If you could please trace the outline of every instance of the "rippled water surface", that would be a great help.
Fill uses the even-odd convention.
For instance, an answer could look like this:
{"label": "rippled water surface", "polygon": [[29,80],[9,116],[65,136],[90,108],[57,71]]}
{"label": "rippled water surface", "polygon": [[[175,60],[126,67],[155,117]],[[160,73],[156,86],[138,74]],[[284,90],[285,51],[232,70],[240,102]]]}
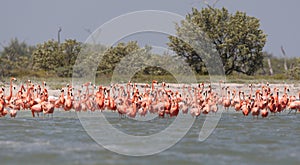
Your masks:
{"label": "rippled water surface", "polygon": [[[1,134],[0,139],[0,157],[1,165],[8,164],[102,164],[126,164],[130,165],[137,164],[170,164],[174,165],[179,164],[269,164],[300,164],[300,114],[294,115],[281,114],[274,116],[270,116],[266,119],[252,119],[251,116],[244,118],[241,113],[230,112],[221,114],[223,115],[217,127],[208,139],[203,142],[198,141],[198,135],[204,120],[206,116],[202,115],[197,118],[193,126],[185,137],[174,146],[167,150],[158,154],[152,156],[138,157],[132,157],[124,156],[108,151],[93,141],[83,128],[75,112],[66,112],[56,111],[53,118],[32,118],[29,111],[21,111],[18,115],[16,119],[4,118],[0,119]],[[128,119],[120,119],[117,114],[111,113],[109,121],[114,127],[131,134],[140,135],[144,135],[156,133],[170,124],[175,119],[159,119],[157,118],[147,122],[139,122]],[[158,140],[154,145],[160,145]]]}

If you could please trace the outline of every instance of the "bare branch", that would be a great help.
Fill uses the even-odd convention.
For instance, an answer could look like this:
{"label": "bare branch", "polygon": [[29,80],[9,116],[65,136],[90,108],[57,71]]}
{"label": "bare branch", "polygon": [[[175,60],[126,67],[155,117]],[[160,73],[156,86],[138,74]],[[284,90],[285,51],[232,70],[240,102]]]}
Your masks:
{"label": "bare branch", "polygon": [[93,41],[93,44],[97,44],[96,43],[95,35],[97,38],[98,36],[101,32],[101,29],[98,30],[96,34],[94,33],[93,35],[93,33],[90,29],[86,28],[83,29],[88,33],[89,33],[89,34],[91,37]]}
{"label": "bare branch", "polygon": [[281,46],[281,50],[284,57],[284,67],[285,71],[288,71],[287,63],[286,60],[287,56],[283,47],[284,46]]}
{"label": "bare branch", "polygon": [[60,28],[59,26],[58,33],[58,42],[60,45],[60,34],[62,30],[61,26]]}
{"label": "bare branch", "polygon": [[215,1],[212,6],[214,9],[215,7],[215,5],[221,0],[215,0]]}
{"label": "bare branch", "polygon": [[273,70],[271,65],[271,61],[269,57],[267,60],[269,68],[270,75],[273,75]]}

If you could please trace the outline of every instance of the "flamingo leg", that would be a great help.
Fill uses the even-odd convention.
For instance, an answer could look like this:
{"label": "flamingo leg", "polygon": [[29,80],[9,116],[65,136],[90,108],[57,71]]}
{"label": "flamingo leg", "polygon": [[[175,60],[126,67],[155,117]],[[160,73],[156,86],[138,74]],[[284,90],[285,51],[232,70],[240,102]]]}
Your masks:
{"label": "flamingo leg", "polygon": [[32,112],[32,117],[35,117],[34,111],[30,111]]}

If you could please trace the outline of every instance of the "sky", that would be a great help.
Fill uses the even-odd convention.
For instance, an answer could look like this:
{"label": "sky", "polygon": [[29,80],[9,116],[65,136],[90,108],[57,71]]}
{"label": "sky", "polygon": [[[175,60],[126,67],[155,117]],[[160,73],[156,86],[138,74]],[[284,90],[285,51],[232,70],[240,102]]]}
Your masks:
{"label": "sky", "polygon": [[[205,6],[202,0],[128,0],[33,0],[0,0],[0,42],[2,46],[7,46],[12,38],[16,38],[29,44],[34,45],[52,39],[57,39],[57,29],[62,26],[61,40],[68,39],[75,39],[83,43],[87,39],[90,33],[106,22],[121,15],[131,12],[143,10],[158,10],[172,12],[184,16],[191,11],[192,7],[200,9]],[[261,23],[261,29],[268,35],[267,39],[267,43],[264,50],[271,53],[276,56],[282,56],[280,48],[282,45],[289,57],[300,57],[300,52],[297,50],[300,42],[300,11],[298,8],[300,5],[300,0],[219,0],[215,7],[226,7],[232,14],[238,10],[246,12],[249,15],[260,19]],[[165,44],[166,36],[156,35],[136,35],[137,40],[144,39],[150,43],[159,40]],[[212,5],[215,0],[207,0]],[[135,40],[134,35],[128,38]]]}

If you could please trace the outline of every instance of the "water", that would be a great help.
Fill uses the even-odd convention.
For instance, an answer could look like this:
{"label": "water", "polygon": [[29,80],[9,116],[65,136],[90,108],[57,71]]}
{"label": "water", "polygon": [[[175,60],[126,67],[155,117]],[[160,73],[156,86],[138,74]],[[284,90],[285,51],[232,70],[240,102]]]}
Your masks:
{"label": "water", "polygon": [[[21,111],[18,115],[16,119],[4,118],[0,119],[1,136],[0,137],[0,157],[1,165],[12,164],[60,164],[65,165],[72,164],[126,164],[130,165],[137,164],[170,164],[174,165],[179,164],[269,164],[300,164],[300,115],[287,115],[281,114],[274,116],[270,116],[266,119],[252,119],[252,116],[244,118],[241,113],[223,113],[220,121],[217,127],[208,139],[203,142],[197,142],[198,134],[205,118],[203,114],[197,118],[193,126],[185,137],[173,147],[161,153],[152,156],[138,157],[133,157],[123,156],[112,152],[105,149],[93,141],[87,134],[81,125],[79,120],[75,112],[66,112],[56,111],[53,118],[32,118],[30,112]],[[144,124],[127,119],[119,119],[117,114],[111,113],[109,121],[115,127],[125,132],[140,135],[145,135],[158,132],[173,121],[175,119],[155,119]],[[159,141],[152,145],[160,145]]]}

